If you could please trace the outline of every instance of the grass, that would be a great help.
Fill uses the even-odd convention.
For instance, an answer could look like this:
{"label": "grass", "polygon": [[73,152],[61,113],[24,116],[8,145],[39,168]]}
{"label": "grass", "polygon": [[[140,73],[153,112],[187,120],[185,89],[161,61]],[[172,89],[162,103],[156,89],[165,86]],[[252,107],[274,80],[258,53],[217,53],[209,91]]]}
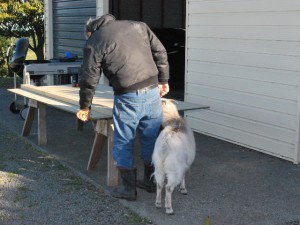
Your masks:
{"label": "grass", "polygon": [[36,60],[37,59],[35,53],[30,49],[28,49],[27,56],[26,55],[26,60]]}

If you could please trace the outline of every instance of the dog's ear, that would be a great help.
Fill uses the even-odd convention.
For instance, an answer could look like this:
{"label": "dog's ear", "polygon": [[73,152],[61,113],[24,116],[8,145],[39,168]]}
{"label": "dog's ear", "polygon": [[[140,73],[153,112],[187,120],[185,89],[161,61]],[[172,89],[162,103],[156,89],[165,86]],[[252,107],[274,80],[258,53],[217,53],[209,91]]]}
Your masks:
{"label": "dog's ear", "polygon": [[177,104],[179,103],[174,99],[169,99],[172,103]]}
{"label": "dog's ear", "polygon": [[162,101],[162,105],[166,105],[167,104],[167,100],[163,98],[160,100]]}

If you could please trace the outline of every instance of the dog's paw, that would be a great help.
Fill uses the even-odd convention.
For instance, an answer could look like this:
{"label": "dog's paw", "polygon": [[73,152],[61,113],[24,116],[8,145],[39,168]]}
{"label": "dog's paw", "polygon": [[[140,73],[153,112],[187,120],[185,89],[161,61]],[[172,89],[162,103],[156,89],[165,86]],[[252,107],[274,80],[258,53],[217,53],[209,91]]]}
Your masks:
{"label": "dog's paw", "polygon": [[174,212],[172,208],[166,208],[166,214],[170,215],[174,215]]}
{"label": "dog's paw", "polygon": [[156,208],[161,208],[162,207],[161,202],[156,202],[155,205]]}

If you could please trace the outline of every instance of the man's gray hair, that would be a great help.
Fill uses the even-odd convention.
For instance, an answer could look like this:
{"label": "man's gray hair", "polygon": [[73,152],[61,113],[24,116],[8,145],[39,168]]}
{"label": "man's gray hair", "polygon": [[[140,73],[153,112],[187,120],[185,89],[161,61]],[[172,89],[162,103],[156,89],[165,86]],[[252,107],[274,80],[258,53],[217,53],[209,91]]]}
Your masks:
{"label": "man's gray hair", "polygon": [[107,23],[113,20],[117,20],[116,19],[112,14],[108,14],[104,15],[99,18],[89,18],[86,23],[85,28],[85,33],[89,32],[93,33],[101,27],[102,25]]}
{"label": "man's gray hair", "polygon": [[91,18],[90,18],[86,21],[85,28],[85,32],[93,32],[93,29],[92,28],[94,23],[92,23],[98,19],[93,18],[95,19]]}

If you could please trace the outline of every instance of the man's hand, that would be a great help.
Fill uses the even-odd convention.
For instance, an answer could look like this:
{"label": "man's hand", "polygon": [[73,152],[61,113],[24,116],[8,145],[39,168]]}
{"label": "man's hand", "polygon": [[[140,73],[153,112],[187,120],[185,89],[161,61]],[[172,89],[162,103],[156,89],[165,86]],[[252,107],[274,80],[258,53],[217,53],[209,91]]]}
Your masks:
{"label": "man's hand", "polygon": [[82,109],[78,111],[76,115],[77,115],[77,118],[85,122],[86,121],[90,120],[90,116],[91,112],[90,109],[86,108],[88,109]]}
{"label": "man's hand", "polygon": [[169,91],[169,84],[168,83],[166,84],[159,84],[160,92],[160,97],[162,97],[168,93]]}

